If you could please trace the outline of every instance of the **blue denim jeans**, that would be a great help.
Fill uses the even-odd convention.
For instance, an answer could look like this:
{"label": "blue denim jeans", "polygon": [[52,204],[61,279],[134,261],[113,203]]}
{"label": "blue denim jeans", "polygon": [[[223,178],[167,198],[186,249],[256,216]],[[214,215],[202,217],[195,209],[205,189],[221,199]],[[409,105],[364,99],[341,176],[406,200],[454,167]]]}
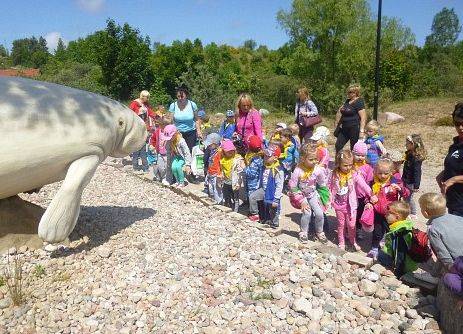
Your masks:
{"label": "blue denim jeans", "polygon": [[206,179],[207,181],[209,196],[213,198],[216,203],[221,203],[223,199],[222,190],[222,189],[217,183],[217,176],[213,175],[207,175]]}
{"label": "blue denim jeans", "polygon": [[146,173],[149,169],[147,158],[146,145],[145,143],[140,150],[132,153],[132,155],[131,153],[133,169],[135,170],[139,170],[140,169],[138,161],[138,159],[141,159],[142,164],[142,168],[141,169]]}

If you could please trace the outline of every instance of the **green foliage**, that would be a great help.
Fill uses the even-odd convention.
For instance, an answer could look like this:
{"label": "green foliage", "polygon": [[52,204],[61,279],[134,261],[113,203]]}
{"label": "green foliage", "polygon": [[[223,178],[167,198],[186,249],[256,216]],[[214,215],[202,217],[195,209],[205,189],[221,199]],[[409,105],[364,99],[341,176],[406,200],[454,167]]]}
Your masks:
{"label": "green foliage", "polygon": [[430,45],[434,45],[442,47],[452,46],[456,41],[461,30],[461,26],[458,17],[453,8],[451,9],[444,7],[440,12],[435,15],[433,21],[431,30],[432,32],[426,39],[426,44]]}
{"label": "green foliage", "polygon": [[453,118],[449,115],[442,117],[436,120],[434,123],[435,126],[440,126],[453,127],[454,125]]}
{"label": "green foliage", "polygon": [[40,278],[45,275],[45,269],[42,265],[38,264],[37,264],[34,269],[33,273],[35,277]]}
{"label": "green foliage", "polygon": [[45,39],[42,37],[37,38],[33,36],[32,38],[28,38],[20,39],[13,41],[13,47],[11,53],[11,57],[13,65],[20,65],[25,67],[29,67],[40,68],[45,65],[47,61],[50,54],[49,54]]}

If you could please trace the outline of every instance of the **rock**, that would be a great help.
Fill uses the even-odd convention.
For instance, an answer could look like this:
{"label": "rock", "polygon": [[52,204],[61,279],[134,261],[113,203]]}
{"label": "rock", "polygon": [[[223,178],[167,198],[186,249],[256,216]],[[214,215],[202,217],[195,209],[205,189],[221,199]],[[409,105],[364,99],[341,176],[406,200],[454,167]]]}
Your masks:
{"label": "rock", "polygon": [[323,310],[326,312],[331,313],[335,312],[336,308],[331,304],[329,303],[327,303],[323,305]]}
{"label": "rock", "polygon": [[322,297],[323,295],[323,290],[317,287],[313,287],[312,289],[312,293],[314,297]]}
{"label": "rock", "polygon": [[385,267],[384,267],[378,263],[375,264],[370,267],[370,269],[371,271],[377,273],[378,275],[382,275],[386,269]]}
{"label": "rock", "polygon": [[417,312],[422,316],[429,317],[433,318],[438,319],[439,315],[439,310],[433,305],[431,304],[417,309]]}
{"label": "rock", "polygon": [[53,252],[57,250],[58,249],[58,245],[52,244],[47,244],[44,248],[45,251],[49,252]]}
{"label": "rock", "polygon": [[296,299],[295,299],[291,307],[296,312],[309,315],[312,310],[312,304],[307,299],[303,298],[298,298]]}
{"label": "rock", "polygon": [[399,286],[396,290],[396,292],[400,294],[401,295],[405,295],[409,292],[410,288],[406,285],[403,284]]}
{"label": "rock", "polygon": [[365,277],[367,279],[373,282],[374,282],[378,281],[380,277],[378,276],[380,275],[375,272],[368,272]]}
{"label": "rock", "polygon": [[312,309],[308,315],[311,320],[314,321],[318,322],[322,318],[323,314],[324,313],[322,308],[320,307]]}
{"label": "rock", "polygon": [[428,323],[426,324],[425,329],[428,330],[438,330],[440,329],[439,324],[435,319],[430,319]]}
{"label": "rock", "polygon": [[417,310],[413,309],[407,309],[405,312],[406,317],[410,319],[415,319],[419,317]]}
{"label": "rock", "polygon": [[287,314],[285,310],[283,309],[279,309],[276,313],[275,315],[281,320],[285,320],[287,316]]}
{"label": "rock", "polygon": [[112,252],[109,248],[105,247],[99,247],[97,251],[98,255],[102,258],[109,258],[111,256]]}
{"label": "rock", "polygon": [[135,303],[137,303],[142,299],[143,295],[143,294],[139,292],[134,292],[136,293],[129,294],[129,300],[130,300]]}
{"label": "rock", "polygon": [[4,309],[7,308],[11,305],[11,303],[10,299],[6,298],[0,300],[0,309]]}
{"label": "rock", "polygon": [[290,282],[294,283],[298,283],[300,281],[300,277],[297,275],[295,271],[291,271],[290,270],[289,277]]}
{"label": "rock", "polygon": [[400,304],[399,302],[395,301],[386,301],[380,304],[382,305],[380,306],[383,311],[390,314],[397,313],[398,311],[398,307]]}
{"label": "rock", "polygon": [[385,112],[383,113],[379,113],[378,118],[379,123],[383,125],[394,124],[398,123],[406,121],[404,120],[406,119],[402,116],[398,114],[391,112]]}
{"label": "rock", "polygon": [[371,281],[366,279],[363,279],[359,284],[359,289],[365,293],[365,295],[370,296],[374,294],[377,290],[377,285]]}
{"label": "rock", "polygon": [[370,315],[370,308],[363,304],[364,303],[358,303],[355,308],[361,315],[365,317],[369,317]]}
{"label": "rock", "polygon": [[343,255],[343,258],[350,263],[353,264],[359,265],[361,267],[369,268],[373,263],[373,259],[362,255],[361,254],[353,253],[348,252]]}
{"label": "rock", "polygon": [[393,277],[382,277],[381,280],[383,284],[390,288],[394,289],[398,288],[401,284],[401,283],[397,278]]}
{"label": "rock", "polygon": [[279,285],[274,285],[271,290],[272,297],[277,300],[278,300],[282,299],[285,295],[285,294],[282,287]]}
{"label": "rock", "polygon": [[384,300],[384,299],[388,299],[389,297],[389,293],[384,289],[378,289],[375,294],[374,296],[377,298]]}
{"label": "rock", "polygon": [[405,332],[406,331],[412,327],[408,322],[403,322],[399,324],[398,328],[401,332]]}

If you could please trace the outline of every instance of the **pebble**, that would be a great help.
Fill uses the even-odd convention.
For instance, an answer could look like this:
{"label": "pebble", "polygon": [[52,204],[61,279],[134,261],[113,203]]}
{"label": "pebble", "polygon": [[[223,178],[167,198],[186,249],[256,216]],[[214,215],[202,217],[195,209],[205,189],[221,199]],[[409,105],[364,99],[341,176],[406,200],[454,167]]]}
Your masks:
{"label": "pebble", "polygon": [[378,288],[377,284],[367,279],[363,279],[359,284],[359,287],[360,291],[364,292],[365,295],[368,296],[374,295]]}
{"label": "pebble", "polygon": [[300,313],[304,314],[308,314],[311,312],[312,308],[312,304],[307,299],[303,298],[299,298],[295,299],[291,307],[294,311]]}
{"label": "pebble", "polygon": [[97,251],[98,255],[102,258],[109,258],[111,256],[112,252],[109,248],[105,247],[99,247]]}

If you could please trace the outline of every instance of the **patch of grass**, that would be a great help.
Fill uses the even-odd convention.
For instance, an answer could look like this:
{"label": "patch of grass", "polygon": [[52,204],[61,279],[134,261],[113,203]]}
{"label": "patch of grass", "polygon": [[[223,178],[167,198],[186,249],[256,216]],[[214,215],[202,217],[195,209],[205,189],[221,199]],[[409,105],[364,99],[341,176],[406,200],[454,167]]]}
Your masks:
{"label": "patch of grass", "polygon": [[272,294],[270,292],[266,291],[259,293],[251,293],[251,299],[255,301],[262,300],[273,300]]}
{"label": "patch of grass", "polygon": [[21,305],[24,301],[24,297],[25,297],[23,289],[23,266],[23,262],[20,258],[20,254],[14,254],[12,260],[10,260],[10,256],[7,257],[7,263],[4,269],[4,282],[6,285],[11,299],[13,303],[13,305],[17,306]]}
{"label": "patch of grass", "polygon": [[453,119],[450,115],[442,117],[438,119],[434,122],[435,127],[436,126],[443,126],[452,127],[454,126]]}
{"label": "patch of grass", "polygon": [[57,274],[53,279],[54,282],[63,282],[68,281],[71,277],[71,275],[67,272],[61,272]]}
{"label": "patch of grass", "polygon": [[275,282],[273,281],[275,280],[267,280],[263,279],[260,277],[258,277],[258,279],[257,286],[261,287],[265,289],[267,289],[273,286]]}
{"label": "patch of grass", "polygon": [[37,264],[34,269],[33,273],[35,277],[40,278],[45,275],[45,269],[42,265],[38,264]]}

